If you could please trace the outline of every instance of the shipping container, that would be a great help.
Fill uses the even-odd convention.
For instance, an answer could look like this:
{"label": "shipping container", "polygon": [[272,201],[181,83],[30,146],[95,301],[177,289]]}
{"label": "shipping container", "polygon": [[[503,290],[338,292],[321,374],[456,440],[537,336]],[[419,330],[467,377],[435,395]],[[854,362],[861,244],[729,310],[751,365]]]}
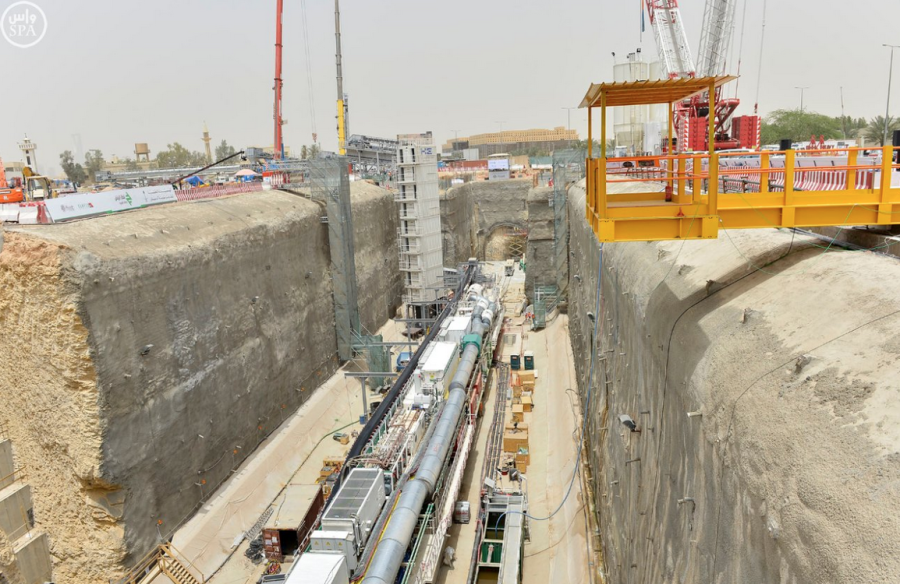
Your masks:
{"label": "shipping container", "polygon": [[321,485],[289,484],[274,505],[276,511],[270,518],[262,530],[265,558],[283,563],[285,556],[294,555],[305,547],[310,533],[317,526],[319,515],[325,505]]}

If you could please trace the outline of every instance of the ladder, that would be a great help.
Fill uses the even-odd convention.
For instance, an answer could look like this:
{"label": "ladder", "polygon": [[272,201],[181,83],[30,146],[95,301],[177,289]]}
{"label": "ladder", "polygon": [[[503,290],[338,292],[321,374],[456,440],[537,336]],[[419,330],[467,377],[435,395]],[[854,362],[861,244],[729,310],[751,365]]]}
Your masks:
{"label": "ladder", "polygon": [[172,551],[170,544],[164,544],[159,547],[160,553],[157,564],[162,572],[172,580],[174,584],[203,584],[203,582],[192,574],[185,565],[181,563]]}

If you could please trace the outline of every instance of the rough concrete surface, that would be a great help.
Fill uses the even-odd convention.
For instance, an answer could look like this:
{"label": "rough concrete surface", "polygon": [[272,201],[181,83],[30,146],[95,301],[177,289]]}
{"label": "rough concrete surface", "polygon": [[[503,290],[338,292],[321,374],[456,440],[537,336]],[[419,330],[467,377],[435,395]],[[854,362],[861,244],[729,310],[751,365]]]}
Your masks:
{"label": "rough concrete surface", "polygon": [[[67,224],[7,230],[0,260],[0,351],[11,358],[0,365],[0,420],[16,443],[21,462],[28,466],[38,521],[51,535],[58,582],[107,582],[190,516],[205,497],[337,368],[326,228],[319,205],[288,193],[264,192],[188,204],[173,205]],[[374,323],[390,310],[389,276],[369,265],[376,258],[367,242],[359,246],[360,287],[374,290],[363,299],[363,322]],[[374,247],[391,238],[396,212],[386,190],[380,196],[363,186],[357,235],[372,233]]]}
{"label": "rough concrete surface", "polygon": [[467,183],[450,189],[441,199],[441,218],[445,265],[454,266],[472,257],[485,258],[485,247],[492,234],[499,228],[512,226],[523,229],[527,229],[527,199],[532,186],[532,179],[516,179],[507,181],[480,181]]}
{"label": "rough concrete surface", "polygon": [[526,293],[531,299],[535,285],[552,285],[557,283],[554,259],[554,211],[551,204],[553,193],[551,188],[544,187],[532,188],[532,179],[517,179],[506,181],[483,181],[467,183],[450,189],[441,199],[441,218],[445,266],[453,266],[473,256],[483,260],[498,260],[506,257],[488,257],[496,254],[496,239],[506,237],[507,229],[527,230],[526,253]]}
{"label": "rough concrete surface", "polygon": [[376,332],[395,312],[399,306],[403,290],[401,273],[399,269],[399,253],[398,242],[399,214],[392,196],[386,190],[366,182],[358,181],[351,184],[351,197],[353,209],[355,256],[359,284],[358,291],[361,324],[365,331]]}
{"label": "rough concrete surface", "polygon": [[[570,311],[581,393],[586,401],[596,504],[599,510],[608,581],[613,584],[638,582],[733,583],[775,582],[796,584],[896,582],[900,571],[900,416],[897,379],[900,372],[900,301],[894,287],[900,272],[898,261],[874,254],[823,250],[818,240],[784,231],[731,231],[712,241],[606,244],[603,253],[601,309],[596,304],[600,248],[584,220],[584,184],[570,189],[572,271],[584,281],[570,280]],[[627,413],[639,424],[640,433],[629,432],[617,418]],[[592,361],[593,322],[585,316],[596,313],[599,327]]]}
{"label": "rough concrete surface", "polygon": [[525,288],[527,297],[533,300],[535,286],[547,286],[556,284],[556,273],[554,255],[555,250],[554,241],[554,210],[552,204],[553,188],[542,187],[531,189],[528,194],[527,205],[528,229],[526,263],[526,281]]}

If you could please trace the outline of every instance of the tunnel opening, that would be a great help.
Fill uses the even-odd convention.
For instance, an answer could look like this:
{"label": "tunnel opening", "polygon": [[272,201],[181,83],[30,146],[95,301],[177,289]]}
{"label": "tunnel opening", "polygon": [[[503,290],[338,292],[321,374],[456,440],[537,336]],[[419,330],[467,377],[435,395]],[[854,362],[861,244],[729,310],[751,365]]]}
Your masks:
{"label": "tunnel opening", "polygon": [[484,261],[501,261],[512,258],[517,260],[524,257],[527,244],[527,230],[520,226],[512,224],[496,225],[489,233],[485,241],[483,255]]}

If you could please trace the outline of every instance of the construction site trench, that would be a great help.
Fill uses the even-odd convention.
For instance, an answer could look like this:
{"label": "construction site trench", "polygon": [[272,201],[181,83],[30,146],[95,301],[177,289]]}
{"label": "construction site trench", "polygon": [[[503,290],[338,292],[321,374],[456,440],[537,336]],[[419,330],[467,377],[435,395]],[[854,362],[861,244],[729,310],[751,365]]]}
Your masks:
{"label": "construction site trench", "polygon": [[[585,437],[575,506],[565,506],[566,516],[592,535],[587,569],[581,554],[558,552],[568,574],[596,583],[685,582],[698,584],[739,582],[870,583],[894,581],[900,572],[900,515],[887,511],[900,506],[900,408],[895,401],[900,368],[900,302],[893,288],[900,269],[897,259],[828,246],[810,235],[784,230],[725,232],[716,240],[600,245],[584,219],[584,183],[570,186],[562,252],[553,190],[515,181],[461,184],[440,197],[444,266],[511,250],[501,233],[519,239],[526,265],[524,293],[533,302],[536,291],[552,285],[565,296],[545,350],[547,359],[574,363],[574,380],[550,384],[566,407],[565,389],[577,391]],[[49,536],[55,581],[65,584],[113,581],[196,514],[264,440],[289,420],[338,369],[329,243],[322,205],[288,192],[268,191],[58,225],[5,229],[0,257],[0,351],[9,357],[0,364],[0,431],[10,438],[18,466],[27,467],[36,527]],[[351,188],[361,325],[374,333],[395,315],[402,295],[397,246],[398,211],[390,191],[357,182]],[[540,504],[550,512],[565,495],[566,467]],[[555,523],[539,536],[548,549],[566,530]],[[553,570],[526,570],[525,582],[551,582]],[[560,452],[571,446],[567,439],[546,438]],[[566,543],[584,550],[584,539],[575,534]],[[0,569],[10,547],[0,539]],[[317,416],[330,410],[316,401]]]}

